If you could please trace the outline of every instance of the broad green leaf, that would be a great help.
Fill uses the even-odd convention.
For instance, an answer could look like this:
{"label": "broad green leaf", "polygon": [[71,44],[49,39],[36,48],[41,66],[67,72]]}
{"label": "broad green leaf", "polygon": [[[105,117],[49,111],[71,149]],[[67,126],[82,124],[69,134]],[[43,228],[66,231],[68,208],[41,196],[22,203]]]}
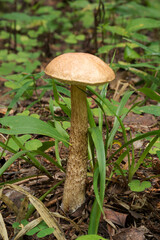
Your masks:
{"label": "broad green leaf", "polygon": [[32,19],[32,17],[24,13],[20,12],[11,12],[13,13],[8,13],[3,15],[3,18],[10,20],[18,21],[23,22],[21,21],[30,22]]}
{"label": "broad green leaf", "polygon": [[140,192],[144,191],[146,188],[150,188],[151,187],[151,183],[148,181],[144,181],[140,182],[139,180],[133,180],[128,184],[131,190],[131,191]]}
{"label": "broad green leaf", "polygon": [[25,148],[30,151],[36,150],[42,146],[42,142],[41,141],[37,139],[32,139],[34,140],[27,141],[25,144]]}
{"label": "broad green leaf", "polygon": [[105,53],[106,53],[115,48],[125,48],[127,44],[130,48],[136,48],[137,46],[137,44],[133,43],[129,44],[125,42],[121,43],[119,43],[111,45],[105,45],[103,46],[98,49],[98,54]]}
{"label": "broad green leaf", "polygon": [[36,14],[41,14],[39,15],[44,14],[49,14],[53,12],[54,11],[52,6],[40,6],[36,12]]}
{"label": "broad green leaf", "polygon": [[130,34],[130,37],[134,39],[142,42],[146,42],[149,43],[150,41],[149,36],[147,36],[141,33],[134,32]]}
{"label": "broad green leaf", "polygon": [[[131,18],[139,16],[146,17],[153,17],[159,19],[159,13],[160,9],[156,6],[155,8],[153,3],[157,1],[148,2],[146,6],[139,4],[135,1],[130,1],[132,2],[126,1],[126,3],[124,4],[118,4],[120,5],[116,8],[118,9],[117,12],[122,15],[125,16],[125,15],[127,16],[129,15],[133,17]],[[150,4],[151,6],[148,5]]]}
{"label": "broad green leaf", "polygon": [[84,7],[88,6],[89,2],[86,0],[76,0],[78,1],[69,2],[69,5],[73,8],[77,9],[86,8]]}
{"label": "broad green leaf", "polygon": [[65,42],[71,44],[76,44],[77,42],[76,35],[72,34],[71,34],[66,38],[64,40]]}
{"label": "broad green leaf", "polygon": [[14,222],[12,225],[12,227],[20,230],[22,228],[19,227],[20,223],[18,222]]}
{"label": "broad green leaf", "polygon": [[145,29],[149,29],[158,28],[160,27],[160,20],[156,20],[152,18],[137,18],[135,19],[131,19],[128,23],[126,29],[129,32],[135,32],[139,30]]}
{"label": "broad green leaf", "polygon": [[38,232],[39,232],[40,229],[37,227],[32,228],[34,229],[29,230],[26,234],[27,236],[31,236]]}
{"label": "broad green leaf", "polygon": [[7,63],[9,62],[3,62],[0,67],[0,75],[8,75],[12,73],[12,71],[14,71],[16,67],[16,63],[12,62]]}
{"label": "broad green leaf", "polygon": [[85,35],[84,34],[80,34],[76,36],[76,40],[80,41],[84,41],[85,39]]}
{"label": "broad green leaf", "polygon": [[88,235],[86,235],[78,237],[76,240],[108,240],[98,235],[92,234]]}
{"label": "broad green leaf", "polygon": [[37,237],[40,238],[44,237],[53,233],[54,232],[54,228],[47,228],[45,229],[44,229],[37,233]]}
{"label": "broad green leaf", "polygon": [[148,105],[146,106],[138,107],[138,111],[139,110],[142,112],[155,115],[156,116],[160,116],[160,106],[158,105]]}
{"label": "broad green leaf", "polygon": [[[8,142],[7,146],[15,150],[15,151],[19,151],[19,147],[11,137]],[[17,137],[19,141],[20,141],[22,145],[28,140],[31,138],[31,135],[26,135],[28,134],[24,135],[19,137]]]}
{"label": "broad green leaf", "polygon": [[121,36],[125,36],[125,37],[129,36],[129,34],[126,29],[127,28],[123,28],[119,26],[112,26],[104,25],[103,28],[107,31],[109,31],[113,33],[113,34],[117,34]]}
{"label": "broad green leaf", "polygon": [[135,59],[140,58],[140,55],[134,50],[128,46],[126,46],[124,52],[124,58],[127,62],[128,61]]}
{"label": "broad green leaf", "polygon": [[9,127],[11,129],[2,128],[0,129],[0,133],[12,135],[25,134],[38,134],[48,136],[63,142],[67,143],[67,139],[61,136],[61,134],[54,128],[50,125],[45,122],[42,121],[42,120],[28,116],[8,116],[10,117],[5,117],[0,119],[0,123],[5,126]]}
{"label": "broad green leaf", "polygon": [[137,90],[143,93],[148,97],[151,99],[156,100],[158,102],[160,102],[160,94],[159,96],[156,92],[149,88],[144,88],[146,87],[142,88],[141,88]]}

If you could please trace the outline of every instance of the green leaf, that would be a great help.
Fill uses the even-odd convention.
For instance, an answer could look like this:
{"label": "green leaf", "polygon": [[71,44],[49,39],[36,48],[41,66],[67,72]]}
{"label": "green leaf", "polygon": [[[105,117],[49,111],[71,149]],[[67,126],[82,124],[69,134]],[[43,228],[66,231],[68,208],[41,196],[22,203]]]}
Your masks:
{"label": "green leaf", "polygon": [[73,1],[69,2],[69,3],[72,8],[79,9],[87,7],[89,3],[87,0],[76,0],[78,1],[75,1],[71,2]]}
{"label": "green leaf", "polygon": [[158,150],[160,150],[160,138],[157,139],[157,140],[149,151],[150,154],[157,154]]}
{"label": "green leaf", "polygon": [[64,143],[68,143],[68,139],[65,138],[61,136],[61,135],[55,128],[39,119],[28,116],[10,116],[8,117],[0,118],[0,123],[5,126],[9,127],[11,129],[2,128],[0,129],[0,133],[12,135],[25,134],[38,134],[51,137],[60,141],[63,141]]}
{"label": "green leaf", "polygon": [[118,35],[127,37],[129,35],[127,31],[126,32],[126,28],[123,28],[119,26],[108,26],[107,24],[102,27],[107,31],[109,31],[113,33],[114,34],[118,34]]}
{"label": "green leaf", "polygon": [[98,235],[92,234],[88,235],[86,235],[78,237],[76,240],[108,240]]}
{"label": "green leaf", "polygon": [[146,51],[151,53],[151,55],[155,55],[160,56],[160,53],[158,52],[156,52],[150,48],[145,45],[138,42],[132,39],[124,38],[126,40],[129,42],[130,42],[137,45],[137,48],[139,46],[141,48],[145,50],[146,50]]}
{"label": "green leaf", "polygon": [[40,229],[37,227],[32,228],[34,229],[29,230],[26,234],[27,236],[31,236],[38,232],[39,232]]}
{"label": "green leaf", "polygon": [[[117,118],[121,115],[121,113],[131,95],[133,94],[133,91],[128,91],[130,92],[125,92],[125,93],[122,98],[115,114],[115,118],[113,127],[110,133],[109,132],[108,144],[108,148],[111,144],[112,145],[113,140],[116,133],[117,132],[120,125],[120,119]],[[122,114],[121,120],[123,120],[127,113],[127,111],[123,116]]]}
{"label": "green leaf", "polygon": [[[131,72],[135,74],[141,78],[145,81],[150,83],[154,83],[158,86],[160,86],[160,79],[157,77],[155,77],[151,75],[144,71],[138,69],[134,67],[135,66],[124,62],[122,62],[121,61],[116,65],[118,66],[125,69],[130,71]],[[136,64],[135,65],[136,67]],[[141,66],[142,68],[142,65]]]}
{"label": "green leaf", "polygon": [[135,19],[131,19],[128,23],[126,29],[129,32],[135,32],[139,30],[145,29],[149,29],[158,28],[160,27],[160,21],[158,20],[156,20],[152,18],[137,18]]}
{"label": "green leaf", "polygon": [[3,15],[3,16],[5,19],[17,21],[22,22],[23,21],[28,22],[32,20],[32,17],[24,13],[20,12],[11,12],[13,13],[8,13]]}
{"label": "green leaf", "polygon": [[16,67],[16,63],[12,62],[7,63],[9,62],[4,62],[1,64],[0,71],[0,75],[7,75],[12,73],[12,71],[14,71]]}
{"label": "green leaf", "polygon": [[[156,6],[155,8],[154,3],[158,5],[157,2],[158,1],[147,2],[146,6],[137,3],[138,1],[125,1],[127,2],[123,4],[119,4],[119,6],[117,6],[118,13],[124,17],[126,14],[127,18],[129,14],[130,16],[131,14],[132,18],[139,16],[146,17],[153,17],[159,19],[159,11],[160,9]],[[142,3],[142,1],[140,1],[138,2]]]}
{"label": "green leaf", "polygon": [[20,230],[22,228],[18,226],[21,224],[18,222],[14,222],[12,225],[13,228]]}
{"label": "green leaf", "polygon": [[[87,231],[91,234],[96,234],[98,230],[99,222],[101,214],[102,211],[103,213],[103,204],[105,189],[106,165],[106,161],[105,152],[102,134],[100,131],[99,127],[92,127],[89,131],[93,140],[96,150],[97,155],[98,167],[95,172],[94,183],[94,189],[96,197],[96,199],[93,205],[90,218],[89,230]],[[98,188],[100,189],[98,194]],[[100,178],[100,182],[98,179]]]}
{"label": "green leaf", "polygon": [[25,226],[29,223],[28,220],[24,219],[22,219],[21,221],[21,225],[22,223],[24,227]]}
{"label": "green leaf", "polygon": [[7,114],[6,114],[7,116],[9,112],[14,106],[18,101],[19,99],[24,93],[32,83],[32,81],[30,81],[26,82],[21,88],[19,88],[16,94],[13,99],[9,105],[7,110]]}
{"label": "green leaf", "polygon": [[77,42],[76,35],[72,34],[70,34],[66,39],[65,37],[64,41],[69,44],[76,44]]}
{"label": "green leaf", "polygon": [[[8,142],[7,146],[15,150],[15,151],[19,151],[19,147],[11,137]],[[20,142],[22,145],[28,140],[31,138],[31,135],[24,135],[16,138],[20,141]]]}
{"label": "green leaf", "polygon": [[138,53],[128,46],[126,46],[124,52],[124,59],[127,61],[135,59],[140,58],[140,55]]}
{"label": "green leaf", "polygon": [[148,105],[146,106],[138,107],[138,111],[139,110],[142,112],[155,115],[156,116],[160,116],[160,106],[158,105]]}
{"label": "green leaf", "polygon": [[[160,135],[156,135],[150,142],[145,149],[143,153],[141,153],[140,157],[136,163],[130,170],[128,179],[130,179],[127,181],[131,182],[134,175],[140,166],[144,161],[145,157],[146,157],[150,150],[153,146],[157,140],[159,136]],[[157,133],[160,134],[160,132]]]}
{"label": "green leaf", "polygon": [[151,183],[149,181],[145,181],[141,182],[138,180],[133,180],[128,184],[131,190],[131,191],[140,192],[144,191],[146,188],[150,188],[151,187]]}
{"label": "green leaf", "polygon": [[32,139],[34,140],[31,140],[27,142],[26,141],[25,148],[30,151],[36,150],[42,146],[42,142],[41,141],[37,139]]}
{"label": "green leaf", "polygon": [[160,102],[160,97],[156,92],[149,88],[144,88],[146,87],[142,88],[141,88],[137,90],[143,93],[148,97],[159,102]]}
{"label": "green leaf", "polygon": [[84,41],[85,39],[85,35],[84,34],[80,34],[76,36],[76,40],[80,41]]}
{"label": "green leaf", "polygon": [[106,161],[104,145],[103,140],[102,134],[99,129],[98,127],[94,127],[90,129],[89,128],[89,133],[90,132],[93,139],[94,144],[96,149],[98,165],[99,169],[100,179],[100,200],[101,202],[97,201],[100,203],[100,207],[103,212],[103,201],[105,189],[105,182],[106,170],[105,172],[106,165]]}
{"label": "green leaf", "polygon": [[41,238],[51,234],[54,232],[54,228],[48,228],[41,230],[37,235],[38,238]]}
{"label": "green leaf", "polygon": [[23,155],[27,153],[27,151],[21,151],[19,152],[14,155],[9,159],[7,161],[0,169],[0,176],[7,170],[14,161]]}
{"label": "green leaf", "polygon": [[156,152],[159,159],[160,161],[160,151],[158,151]]}

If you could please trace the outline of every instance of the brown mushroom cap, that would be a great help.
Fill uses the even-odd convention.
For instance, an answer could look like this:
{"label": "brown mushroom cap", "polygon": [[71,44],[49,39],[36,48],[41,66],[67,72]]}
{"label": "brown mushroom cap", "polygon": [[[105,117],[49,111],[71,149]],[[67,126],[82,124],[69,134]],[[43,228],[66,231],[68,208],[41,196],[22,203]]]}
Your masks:
{"label": "brown mushroom cap", "polygon": [[115,77],[115,75],[112,69],[104,62],[99,58],[91,54],[87,53],[65,53],[55,58],[49,63],[45,69],[45,73],[53,78],[54,78],[62,82],[71,83],[69,84],[86,85],[97,85],[104,84],[104,83],[112,81]]}

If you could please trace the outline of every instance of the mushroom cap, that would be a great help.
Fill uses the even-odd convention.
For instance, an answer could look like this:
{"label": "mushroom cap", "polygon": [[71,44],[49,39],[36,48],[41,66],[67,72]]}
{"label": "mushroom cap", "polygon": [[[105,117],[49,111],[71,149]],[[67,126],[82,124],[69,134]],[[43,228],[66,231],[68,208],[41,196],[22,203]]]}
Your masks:
{"label": "mushroom cap", "polygon": [[99,58],[98,57],[88,53],[82,53],[78,52],[76,53],[66,53],[59,56],[55,58],[49,63],[45,69],[45,73],[53,78],[54,78],[62,82],[65,82],[69,84],[86,85],[97,85],[104,84],[104,83],[112,81],[115,77],[115,75],[112,69],[104,62]]}

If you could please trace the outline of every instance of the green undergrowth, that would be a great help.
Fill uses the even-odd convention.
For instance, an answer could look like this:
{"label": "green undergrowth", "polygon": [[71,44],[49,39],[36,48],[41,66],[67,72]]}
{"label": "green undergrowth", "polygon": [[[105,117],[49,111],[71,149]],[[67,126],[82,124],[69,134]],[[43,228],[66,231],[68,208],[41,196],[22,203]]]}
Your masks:
{"label": "green undergrowth", "polygon": [[[126,90],[122,91],[118,101],[112,97],[114,93],[107,84],[100,87],[87,87],[86,93],[87,97],[89,126],[88,131],[88,143],[89,161],[88,172],[93,178],[93,185],[95,197],[90,216],[88,235],[76,239],[105,239],[97,235],[101,214],[103,214],[103,203],[108,186],[115,175],[121,177],[126,187],[134,192],[140,192],[151,187],[151,177],[147,179],[137,179],[136,174],[140,167],[146,167],[145,159],[155,157],[160,160],[160,130],[154,130],[143,133],[139,130],[133,138],[131,128],[124,125],[124,120],[130,112],[139,115],[149,114],[160,118],[160,75],[159,71],[160,53],[159,35],[160,19],[160,2],[156,0],[152,3],[147,0],[144,6],[142,1],[114,1],[107,2],[102,0],[88,1],[57,1],[56,6],[47,6],[44,0],[34,4],[32,1],[21,1],[3,0],[0,4],[0,16],[1,42],[4,47],[0,51],[0,75],[5,81],[5,86],[8,90],[7,94],[11,97],[6,113],[0,120],[0,134],[4,137],[0,142],[1,151],[0,158],[5,158],[9,151],[10,156],[0,169],[0,176],[7,172],[12,165],[21,159],[36,167],[40,174],[45,174],[52,180],[52,176],[40,160],[41,156],[56,166],[57,170],[65,172],[59,151],[59,143],[65,148],[69,148],[69,134],[71,111],[70,92],[65,85],[46,77],[41,69],[42,63],[64,52],[88,51],[97,55],[110,65],[116,73],[126,72],[129,78],[138,79],[134,84],[129,81]],[[37,105],[43,109],[42,103],[45,95],[49,95],[49,101],[46,108],[49,114],[46,122],[39,113],[33,113],[33,107]],[[11,112],[16,110],[19,105],[33,98],[23,111],[17,113],[12,116]],[[138,157],[133,143],[144,140],[145,147],[141,147]],[[54,147],[56,159],[55,161],[47,151],[50,147]],[[106,169],[109,165],[113,167],[110,176],[106,178]],[[113,117],[113,127],[108,124],[108,116]],[[48,141],[42,141],[34,136],[46,136]],[[123,159],[127,159],[128,169],[123,169]],[[17,179],[6,182],[11,184],[23,180]],[[63,112],[63,117],[56,114],[57,109]],[[114,142],[118,143],[118,149],[114,150]],[[121,140],[115,138],[121,132]],[[0,182],[0,188],[4,186],[5,182]],[[33,213],[34,209],[29,213],[28,218]],[[137,100],[143,95],[143,100]],[[91,107],[94,101],[94,108]]]}

